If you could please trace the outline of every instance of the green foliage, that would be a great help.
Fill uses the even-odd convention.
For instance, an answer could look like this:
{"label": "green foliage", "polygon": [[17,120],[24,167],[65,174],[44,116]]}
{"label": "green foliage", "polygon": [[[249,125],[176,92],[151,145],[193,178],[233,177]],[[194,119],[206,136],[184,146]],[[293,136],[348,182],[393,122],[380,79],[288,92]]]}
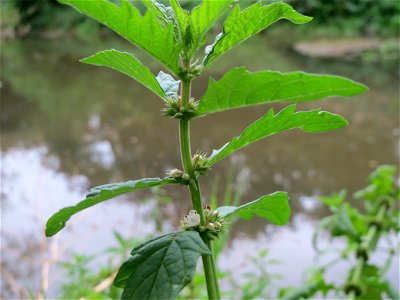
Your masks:
{"label": "green foliage", "polygon": [[111,199],[123,194],[140,189],[163,185],[170,184],[174,184],[178,183],[175,179],[169,178],[159,179],[161,178],[148,178],[139,180],[108,184],[100,186],[90,189],[85,199],[74,206],[66,207],[62,209],[51,217],[47,222],[46,227],[46,236],[52,236],[64,228],[67,222],[71,217],[73,215],[85,209],[109,199]]}
{"label": "green foliage", "polygon": [[210,77],[208,89],[201,99],[198,110],[198,114],[207,114],[237,108],[267,103],[286,101],[297,102],[317,100],[327,97],[338,96],[353,96],[368,90],[365,86],[345,78],[336,76],[325,75],[307,74],[302,72],[286,73],[267,71],[252,73],[243,68],[235,68],[227,72],[218,82]]}
{"label": "green foliage", "polygon": [[187,284],[192,280],[196,267],[196,261],[200,255],[211,255],[210,251],[197,232],[191,231],[181,231],[164,235],[148,241],[133,249],[131,253],[132,257],[122,265],[114,281],[116,286],[125,288],[121,299],[175,299],[178,294],[183,288]]}
{"label": "green foliage", "polygon": [[55,0],[38,1],[24,0],[9,0],[10,4],[18,11],[20,24],[31,26],[34,31],[48,27],[58,28],[57,27],[63,28],[76,25],[83,22],[84,18],[74,11],[68,9],[60,4]]}
{"label": "green foliage", "polygon": [[173,26],[170,24],[165,28],[160,24],[156,16],[150,10],[143,17],[140,13],[128,0],[123,0],[120,7],[106,0],[89,1],[71,0],[59,0],[60,3],[69,4],[79,11],[89,16],[108,27],[120,35],[141,48],[158,60],[174,73],[178,73],[178,58],[181,46],[180,44],[175,43],[174,38]]}
{"label": "green foliage", "polygon": [[344,0],[303,0],[301,1],[293,1],[293,4],[300,12],[316,16],[315,21],[320,24],[324,24],[337,27],[341,27],[344,31],[346,26],[359,32],[381,34],[389,34],[397,36],[400,24],[400,1],[384,0],[379,1],[373,0],[354,0],[350,1]]}
{"label": "green foliage", "polygon": [[[398,250],[392,246],[388,249],[384,249],[387,256],[386,262],[372,263],[370,258],[375,252],[381,240],[385,239],[392,245],[391,239],[395,238],[400,229],[396,221],[398,217],[399,187],[396,181],[396,168],[392,166],[380,166],[370,176],[370,183],[366,188],[355,193],[355,198],[360,199],[364,205],[363,213],[348,203],[344,202],[346,193],[342,191],[329,197],[322,197],[321,201],[329,207],[333,214],[322,220],[314,237],[314,246],[318,246],[318,236],[322,228],[328,231],[331,238],[345,238],[348,244],[339,252],[339,256],[325,266],[318,268],[318,272],[311,276],[301,288],[289,288],[281,290],[279,296],[283,299],[313,298],[318,292],[325,295],[329,292],[335,293],[338,298],[360,299],[384,299],[388,297],[392,299],[399,299],[399,294],[385,276],[394,256]],[[324,278],[330,266],[340,260],[349,260],[351,267],[345,281],[339,284],[326,282]]]}
{"label": "green foliage", "polygon": [[157,95],[163,99],[166,98],[166,95],[156,78],[150,70],[150,69],[142,65],[140,61],[138,60],[132,55],[128,53],[115,50],[106,50],[81,60],[81,62],[98,66],[105,66],[119,71],[125,74],[139,82],[148,88],[152,91]]}
{"label": "green foliage", "polygon": [[287,19],[296,24],[302,24],[310,21],[312,18],[299,14],[289,5],[282,3],[276,3],[269,5],[261,5],[261,1],[255,4],[242,11],[241,10],[239,5],[236,5],[233,11],[225,21],[223,27],[223,32],[217,36],[215,43],[207,48],[203,64],[205,67],[209,67],[214,60],[221,55],[235,46],[261,31],[280,19]]}
{"label": "green foliage", "polygon": [[[321,76],[302,73],[283,74],[269,71],[250,73],[241,68],[232,70],[218,82],[210,81],[209,88],[198,104],[191,96],[191,82],[219,56],[279,20],[286,19],[296,24],[304,24],[312,19],[297,13],[289,4],[277,3],[269,5],[255,4],[242,11],[237,4],[224,22],[223,31],[217,36],[214,44],[206,48],[206,55],[200,64],[191,59],[202,55],[198,51],[205,42],[209,31],[231,6],[231,0],[216,1],[206,0],[189,13],[182,8],[176,0],[170,0],[170,6],[151,0],[145,0],[143,5],[149,9],[143,14],[127,0],[122,0],[120,6],[106,0],[89,1],[75,0],[59,0],[103,24],[146,52],[166,67],[178,80],[161,71],[157,77],[134,57],[128,53],[111,50],[103,51],[83,60],[83,62],[113,68],[135,79],[161,97],[167,104],[166,114],[179,120],[180,148],[183,170],[173,169],[165,179],[153,178],[100,186],[89,191],[87,198],[76,205],[62,209],[48,220],[46,231],[46,236],[52,236],[63,228],[71,216],[89,207],[122,194],[139,189],[163,185],[180,183],[188,186],[193,208],[181,223],[186,231],[174,232],[150,240],[133,249],[131,258],[122,265],[115,279],[115,285],[124,289],[121,299],[174,299],[178,294],[193,278],[198,257],[202,256],[207,291],[209,299],[219,299],[220,295],[212,246],[213,241],[223,230],[226,218],[234,216],[249,220],[254,215],[267,219],[276,224],[282,225],[288,222],[290,211],[287,193],[277,192],[240,206],[225,206],[216,211],[203,204],[198,177],[204,175],[210,166],[234,152],[254,142],[271,135],[294,128],[299,128],[306,132],[324,132],[344,127],[348,124],[341,116],[319,110],[295,112],[296,106],[292,104],[275,115],[272,108],[267,114],[249,126],[244,132],[207,158],[199,152],[192,157],[189,132],[191,118],[195,116],[239,107],[277,101],[309,101],[331,96],[350,96],[362,93],[366,90],[364,86],[344,78],[325,75]],[[358,215],[347,212],[350,220]],[[258,292],[249,290],[255,296]]]}
{"label": "green foliage", "polygon": [[298,128],[306,132],[320,132],[333,130],[345,127],[349,123],[340,116],[327,112],[318,110],[298,112],[295,113],[296,105],[290,105],[275,115],[273,109],[270,109],[267,114],[250,125],[245,129],[239,137],[235,137],[228,143],[218,150],[214,150],[209,159],[208,165],[211,166],[234,152],[256,141],[277,133],[288,130]]}
{"label": "green foliage", "polygon": [[233,216],[237,216],[243,219],[247,220],[251,219],[255,215],[268,220],[275,224],[279,225],[283,225],[287,223],[289,219],[290,215],[290,208],[288,202],[288,198],[287,193],[281,192],[277,192],[272,194],[264,196],[258,199],[240,206],[224,206],[217,208],[217,209],[223,217],[228,218]]}

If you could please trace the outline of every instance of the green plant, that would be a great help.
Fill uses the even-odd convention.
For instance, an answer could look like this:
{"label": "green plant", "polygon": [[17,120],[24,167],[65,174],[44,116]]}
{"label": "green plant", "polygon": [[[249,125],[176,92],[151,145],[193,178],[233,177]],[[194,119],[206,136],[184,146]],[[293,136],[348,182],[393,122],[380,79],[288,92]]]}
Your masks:
{"label": "green plant", "polygon": [[[341,298],[346,297],[350,299],[383,299],[387,296],[391,299],[399,299],[399,293],[384,276],[392,262],[393,257],[398,254],[398,247],[392,241],[400,230],[398,204],[400,197],[400,190],[396,180],[396,168],[392,166],[380,166],[370,176],[369,180],[370,184],[365,188],[355,193],[354,197],[362,202],[365,210],[361,211],[345,202],[346,192],[344,191],[328,196],[320,197],[321,201],[329,207],[333,214],[322,220],[314,236],[314,248],[321,254],[328,251],[321,251],[318,246],[318,236],[322,229],[327,230],[331,238],[344,238],[346,242],[344,249],[334,250],[341,255],[335,258],[324,266],[314,268],[301,288],[297,289],[282,289],[278,297],[285,299],[307,299],[314,296],[318,293],[325,295],[329,292],[335,293],[336,297]],[[335,265],[339,261],[348,261],[351,266],[345,281],[340,284],[326,282],[324,276],[331,266]],[[386,253],[388,259],[383,263],[376,263],[371,261],[371,256],[378,251]],[[389,247],[381,247],[384,239]]]}
{"label": "green plant", "polygon": [[105,25],[158,60],[177,80],[170,75],[161,71],[157,77],[131,54],[114,50],[102,51],[81,61],[85,63],[113,68],[133,78],[148,88],[163,100],[166,107],[164,113],[179,122],[180,151],[183,170],[172,169],[165,178],[150,178],[104,185],[91,189],[84,200],[73,206],[62,209],[49,219],[46,228],[46,235],[51,236],[62,230],[73,215],[89,207],[128,192],[156,186],[180,184],[188,187],[193,208],[182,222],[181,230],[156,237],[134,248],[131,253],[132,257],[122,265],[114,281],[115,285],[124,289],[122,299],[174,299],[193,278],[198,257],[202,257],[208,297],[219,300],[220,296],[213,250],[213,241],[223,234],[228,220],[233,217],[249,219],[256,215],[278,225],[287,224],[290,214],[287,193],[276,192],[240,206],[211,207],[203,203],[199,180],[213,165],[229,155],[254,142],[277,133],[297,128],[307,132],[323,132],[343,128],[348,124],[342,117],[319,109],[310,111],[296,111],[296,105],[291,105],[275,114],[272,108],[262,117],[247,127],[241,134],[208,156],[199,152],[192,156],[189,131],[191,119],[226,110],[254,105],[285,101],[298,102],[315,100],[332,96],[352,96],[366,91],[366,86],[338,76],[308,74],[299,72],[285,74],[273,71],[249,72],[244,67],[231,69],[218,81],[211,78],[206,92],[198,101],[191,97],[191,83],[219,57],[240,43],[281,19],[286,19],[297,24],[309,22],[312,18],[299,14],[289,4],[277,3],[269,5],[254,4],[243,10],[236,4],[224,22],[223,32],[216,37],[213,44],[205,47],[205,55],[201,55],[207,34],[217,21],[231,9],[232,0],[218,1],[206,0],[189,12],[183,9],[176,0],[170,0],[170,7],[151,0],[142,1],[148,9],[144,16],[129,1],[125,0],[118,6],[106,0],[87,1],[77,0],[60,0]]}

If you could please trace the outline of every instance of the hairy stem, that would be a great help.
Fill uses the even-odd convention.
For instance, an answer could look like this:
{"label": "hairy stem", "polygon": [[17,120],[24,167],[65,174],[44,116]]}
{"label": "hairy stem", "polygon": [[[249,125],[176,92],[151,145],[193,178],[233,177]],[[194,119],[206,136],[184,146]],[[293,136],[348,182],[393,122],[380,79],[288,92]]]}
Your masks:
{"label": "hairy stem", "polygon": [[[180,136],[181,156],[184,172],[190,175],[189,188],[193,209],[195,209],[200,216],[200,221],[202,226],[206,225],[205,222],[205,217],[203,212],[203,208],[200,188],[199,183],[195,175],[195,171],[192,163],[192,159],[190,141],[190,128],[188,119],[185,118],[180,120]],[[214,257],[209,255],[202,255],[202,259],[204,268],[208,296],[210,300],[220,299],[219,289],[218,284],[214,259]],[[190,87],[191,83],[190,80],[182,80],[181,95],[181,105],[184,106],[188,105],[190,97]],[[211,240],[204,235],[201,235],[203,239],[212,252]]]}

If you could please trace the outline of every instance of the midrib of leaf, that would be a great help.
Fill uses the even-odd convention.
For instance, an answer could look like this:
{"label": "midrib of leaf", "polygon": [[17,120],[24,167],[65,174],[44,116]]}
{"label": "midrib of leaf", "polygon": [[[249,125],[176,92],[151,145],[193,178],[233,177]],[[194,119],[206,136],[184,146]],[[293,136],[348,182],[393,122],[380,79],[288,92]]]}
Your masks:
{"label": "midrib of leaf", "polygon": [[179,53],[181,48],[180,43],[175,42],[174,38],[173,25],[169,22],[165,28],[159,22],[153,12],[149,10],[144,16],[127,0],[123,0],[120,6],[106,0],[87,1],[67,0],[58,0],[62,3],[69,4],[81,12],[93,18],[99,22],[110,28],[120,35],[136,45],[157,59],[175,74],[179,73],[178,62]]}
{"label": "midrib of leaf", "polygon": [[264,71],[252,73],[241,67],[232,69],[225,74],[218,82],[210,77],[208,89],[205,94],[201,97],[198,109],[199,116],[220,111],[248,106],[281,101],[314,101],[325,97],[342,96],[353,96],[364,92],[368,89],[361,84],[340,76],[309,74],[303,72],[283,73],[272,71]]}
{"label": "midrib of leaf", "polygon": [[[214,150],[209,158],[208,165],[211,166],[220,160],[240,149],[252,143],[272,135],[278,133],[292,129],[300,129],[306,132],[320,132],[328,130],[333,130],[341,128],[347,125],[347,122],[340,116],[319,110],[294,112],[297,106],[293,104],[280,111],[280,112],[274,115],[272,108],[265,115],[248,126],[239,136],[235,137],[221,148],[218,150]],[[323,116],[327,116],[326,123],[322,122]],[[321,122],[316,118],[321,118]]]}
{"label": "midrib of leaf", "polygon": [[304,23],[309,21],[312,19],[296,12],[290,5],[283,3],[275,3],[262,6],[260,1],[241,11],[240,6],[236,5],[234,9],[225,22],[223,26],[223,36],[212,45],[211,44],[211,49],[204,58],[203,63],[203,67],[209,67],[214,60],[238,44],[243,42],[274,23],[281,19],[287,19],[294,23]]}

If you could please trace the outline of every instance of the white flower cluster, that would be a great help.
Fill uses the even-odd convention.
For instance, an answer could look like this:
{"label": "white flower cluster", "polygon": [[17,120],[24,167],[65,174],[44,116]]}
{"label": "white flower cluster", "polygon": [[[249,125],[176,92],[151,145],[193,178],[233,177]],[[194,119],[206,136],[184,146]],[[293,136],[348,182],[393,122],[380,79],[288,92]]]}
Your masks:
{"label": "white flower cluster", "polygon": [[184,217],[184,219],[185,220],[181,221],[183,229],[196,227],[200,225],[200,215],[194,210],[190,210],[188,215]]}

